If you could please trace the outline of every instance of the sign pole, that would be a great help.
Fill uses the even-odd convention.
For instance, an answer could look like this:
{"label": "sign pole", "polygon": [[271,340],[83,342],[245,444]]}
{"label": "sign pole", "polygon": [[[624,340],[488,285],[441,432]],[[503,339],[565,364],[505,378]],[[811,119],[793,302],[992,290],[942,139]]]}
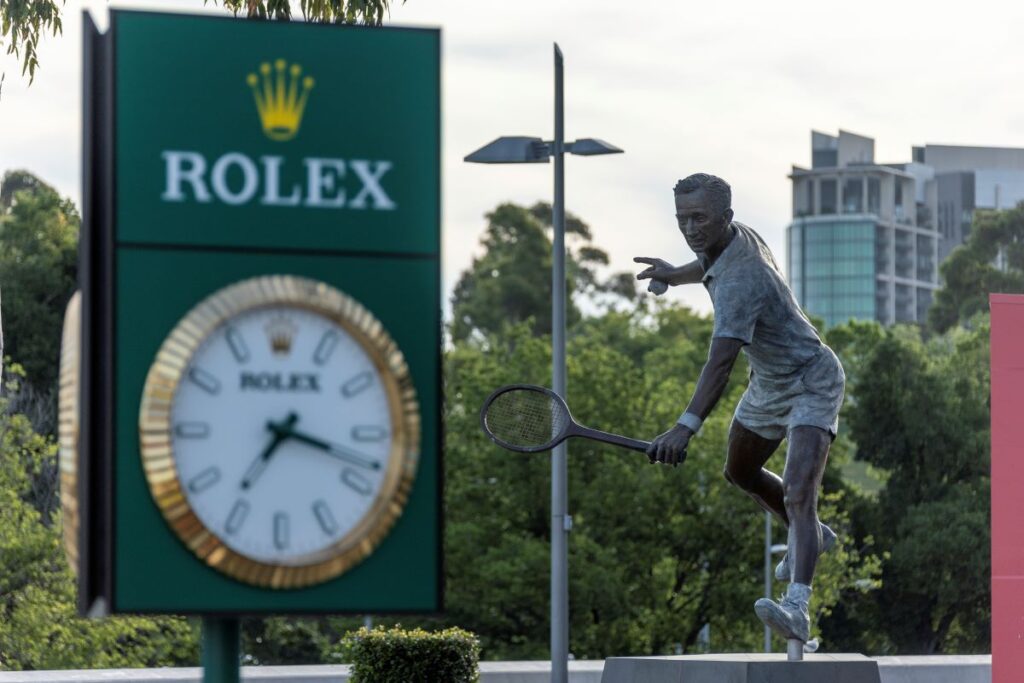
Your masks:
{"label": "sign pole", "polygon": [[204,617],[202,621],[202,648],[201,659],[204,683],[240,683],[240,621],[236,618],[226,618]]}

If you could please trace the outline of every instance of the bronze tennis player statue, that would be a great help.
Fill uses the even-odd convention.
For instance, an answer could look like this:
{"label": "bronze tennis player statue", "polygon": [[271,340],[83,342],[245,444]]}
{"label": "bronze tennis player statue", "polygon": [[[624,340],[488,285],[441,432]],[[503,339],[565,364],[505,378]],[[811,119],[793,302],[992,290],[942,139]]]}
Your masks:
{"label": "bronze tennis player statue", "polygon": [[[647,451],[650,461],[678,465],[686,456],[687,446],[721,397],[740,351],[745,351],[751,371],[749,384],[735,411],[729,435],[724,477],[788,527],[788,552],[774,572],[779,580],[791,582],[780,602],[762,598],[755,603],[755,613],[782,638],[807,643],[810,632],[808,605],[818,555],[834,546],[837,536],[817,518],[817,498],[829,449],[837,431],[839,410],[843,400],[845,376],[840,362],[802,312],[766,244],[754,230],[733,220],[730,185],[716,176],[700,173],[679,181],[674,188],[677,224],[697,260],[677,267],[657,258],[638,257],[633,260],[649,265],[636,278],[652,280],[648,289],[658,294],[668,285],[704,283],[714,307],[714,325],[709,354],[690,402],[675,425],[655,439]],[[782,478],[762,467],[785,437],[789,441]]]}

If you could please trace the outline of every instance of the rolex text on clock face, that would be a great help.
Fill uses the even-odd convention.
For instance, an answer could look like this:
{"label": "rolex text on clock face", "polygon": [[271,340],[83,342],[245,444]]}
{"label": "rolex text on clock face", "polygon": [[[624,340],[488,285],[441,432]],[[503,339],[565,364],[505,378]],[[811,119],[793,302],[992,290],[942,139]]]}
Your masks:
{"label": "rolex text on clock face", "polygon": [[328,552],[358,526],[371,510],[385,483],[395,430],[383,368],[342,324],[316,311],[293,305],[270,305],[245,310],[225,320],[198,345],[180,379],[171,404],[169,424],[173,456],[182,492],[196,517],[232,551],[262,564],[305,565]]}

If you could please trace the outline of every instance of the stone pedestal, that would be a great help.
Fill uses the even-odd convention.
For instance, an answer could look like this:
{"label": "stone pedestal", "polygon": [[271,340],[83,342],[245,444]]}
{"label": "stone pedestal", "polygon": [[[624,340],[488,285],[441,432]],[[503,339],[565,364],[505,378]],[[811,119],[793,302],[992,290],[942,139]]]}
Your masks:
{"label": "stone pedestal", "polygon": [[877,662],[858,654],[806,654],[803,661],[788,662],[785,653],[772,654],[730,654],[663,657],[629,657],[607,658],[601,683],[881,683]]}

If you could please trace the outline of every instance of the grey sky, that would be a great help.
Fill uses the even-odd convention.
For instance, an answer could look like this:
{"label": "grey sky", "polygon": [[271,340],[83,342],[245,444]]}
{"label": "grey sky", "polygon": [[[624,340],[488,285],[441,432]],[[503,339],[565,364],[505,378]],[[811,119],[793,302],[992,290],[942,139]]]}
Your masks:
{"label": "grey sky", "polygon": [[[932,143],[1024,146],[1024,90],[1018,87],[1024,52],[1018,29],[1024,22],[1024,4],[1011,2],[932,3],[888,2],[827,3],[815,1],[691,3],[660,0],[638,4],[607,0],[409,0],[391,11],[391,23],[438,26],[444,30],[444,212],[446,294],[477,250],[486,212],[502,201],[532,202],[552,196],[551,166],[496,167],[464,164],[461,157],[500,134],[552,136],[552,42],[558,41],[566,57],[567,137],[599,137],[625,149],[627,154],[567,161],[567,207],[591,223],[597,244],[611,253],[613,269],[633,269],[633,255],[654,255],[676,262],[692,258],[675,229],[671,189],[677,178],[699,170],[721,175],[733,185],[735,216],[759,231],[784,263],[784,230],[790,214],[789,165],[808,163],[810,130],[849,130],[874,137],[879,161],[908,161],[912,144]],[[0,57],[6,79],[0,99],[0,170],[25,167],[79,200],[80,10],[87,6],[104,22],[107,4],[98,0],[66,0],[64,36],[43,42],[36,82],[29,88],[12,56]],[[198,0],[149,0],[109,6],[218,13]],[[670,295],[706,311],[711,305],[702,287],[675,288]]]}

